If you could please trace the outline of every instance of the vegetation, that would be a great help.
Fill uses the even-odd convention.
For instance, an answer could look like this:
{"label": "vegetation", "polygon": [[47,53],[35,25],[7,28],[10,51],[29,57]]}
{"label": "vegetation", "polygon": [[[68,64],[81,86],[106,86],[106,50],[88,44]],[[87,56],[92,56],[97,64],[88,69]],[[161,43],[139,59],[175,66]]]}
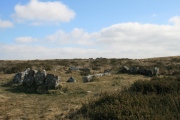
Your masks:
{"label": "vegetation", "polygon": [[69,116],[70,119],[82,119],[103,120],[107,119],[112,120],[128,120],[135,119],[137,120],[142,119],[146,120],[147,119],[164,119],[162,120],[176,119],[180,118],[180,114],[179,116],[180,110],[180,83],[178,80],[169,78],[163,79],[163,78],[159,80],[143,81],[138,81],[133,84],[132,85],[129,89],[124,91],[110,92],[101,93],[99,97],[99,98],[89,100],[87,104],[83,104],[83,105],[80,109],[76,111],[72,111],[70,115]]}
{"label": "vegetation", "polygon": [[[90,59],[73,59],[39,60],[17,61],[8,61],[0,60],[0,111],[0,119],[49,119],[66,120],[71,119],[78,120],[76,119],[89,120],[128,120],[147,120],[145,119],[152,120],[157,119],[159,120],[180,119],[180,56],[175,57],[152,58],[146,59],[108,59],[104,58]],[[24,92],[23,86],[12,85],[12,79],[15,73],[22,71],[29,67],[33,69],[46,69],[47,73],[51,73],[60,76],[62,85],[62,88],[57,90],[49,90],[47,94],[41,94],[41,95],[29,92]],[[159,67],[160,69],[160,76],[149,77],[140,75],[122,74],[116,74],[122,66],[137,66],[146,68]],[[85,76],[89,74],[103,73],[107,69],[111,69],[111,75],[107,76],[93,78],[92,82],[84,83],[82,79]],[[90,68],[79,71],[69,71],[68,68],[74,66],[81,68]],[[66,81],[71,75],[78,81],[75,83],[67,83]]]}

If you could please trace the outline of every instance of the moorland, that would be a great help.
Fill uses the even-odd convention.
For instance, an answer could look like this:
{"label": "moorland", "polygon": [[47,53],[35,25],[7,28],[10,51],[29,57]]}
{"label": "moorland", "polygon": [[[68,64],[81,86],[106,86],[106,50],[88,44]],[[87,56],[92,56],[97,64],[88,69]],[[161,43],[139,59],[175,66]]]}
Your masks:
{"label": "moorland", "polygon": [[[49,119],[65,120],[72,119],[76,120],[80,119],[85,120],[126,120],[161,120],[180,119],[180,56],[173,56],[171,57],[165,57],[141,59],[131,59],[125,58],[121,59],[115,58],[110,59],[106,58],[72,59],[64,59],[42,60],[0,60],[0,119],[14,120],[15,119],[21,120],[44,119],[44,120]],[[23,85],[13,86],[12,81],[15,74],[24,70],[27,68],[41,70],[45,69],[49,73],[59,76],[61,80],[62,87],[56,90],[50,90],[45,94],[38,94],[35,92],[25,92]],[[157,76],[147,76],[139,74],[132,74],[119,72],[123,66],[132,67],[137,67],[150,69],[158,66],[160,74]],[[111,71],[109,75],[94,78],[91,82],[83,82],[83,77],[89,75],[104,73],[107,70]],[[80,68],[89,68],[91,72],[87,72],[79,70],[70,70],[68,69],[73,66]],[[71,75],[77,81],[72,83],[66,82]]]}

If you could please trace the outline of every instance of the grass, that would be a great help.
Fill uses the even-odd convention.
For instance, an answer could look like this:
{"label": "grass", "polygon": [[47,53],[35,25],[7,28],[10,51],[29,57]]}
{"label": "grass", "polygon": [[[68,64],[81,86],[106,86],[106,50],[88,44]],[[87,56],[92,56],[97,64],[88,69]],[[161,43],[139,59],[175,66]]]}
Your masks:
{"label": "grass", "polygon": [[[39,95],[35,93],[25,93],[22,86],[16,87],[11,87],[11,85],[6,83],[12,80],[12,78],[14,74],[4,74],[0,75],[4,81],[1,81],[1,94],[4,98],[4,100],[1,100],[1,105],[0,110],[4,112],[0,112],[0,118],[5,119],[5,118],[10,119],[57,119],[55,118],[62,119],[66,119],[65,117],[70,111],[80,109],[82,105],[82,103],[87,103],[90,98],[98,96],[102,92],[110,91],[114,91],[118,90],[134,81],[135,81],[141,78],[142,80],[145,76],[138,76],[134,77],[130,75],[123,74],[121,77],[125,78],[122,80],[120,79],[114,79],[118,77],[117,76],[117,75],[106,76],[98,78],[92,82],[84,83],[83,84],[82,77],[79,72],[75,72],[71,74],[65,74],[61,73],[61,78],[63,86],[64,87],[60,90],[52,90],[48,91],[48,94],[45,94]],[[78,81],[75,83],[66,83],[66,80],[71,76],[72,76]],[[118,81],[121,80],[122,84],[117,86],[113,86],[114,81]],[[147,81],[151,78],[146,78]]]}
{"label": "grass", "polygon": [[[0,119],[52,119],[65,120],[72,119],[76,120],[111,119],[149,119],[179,119],[180,108],[179,87],[180,78],[178,74],[179,68],[179,57],[168,57],[166,58],[156,58],[136,60],[128,59],[100,59],[94,60],[78,59],[70,60],[66,59],[62,60],[45,60],[23,61],[0,61],[1,66],[0,71]],[[12,86],[11,82],[15,72],[22,69],[21,65],[25,66],[29,66],[35,69],[41,69],[46,68],[48,69],[47,73],[51,73],[61,77],[62,89],[54,90],[49,90],[47,94],[25,93],[22,86]],[[150,68],[158,65],[161,69],[161,76],[155,77],[148,77],[140,75],[116,74],[119,68],[124,65],[131,66],[136,66],[140,65],[146,68]],[[83,83],[82,79],[83,77],[80,71],[72,72],[67,72],[69,66],[89,67],[95,67],[95,65],[99,65],[97,70],[91,70],[91,73],[101,73],[106,69],[111,68],[112,72],[111,76],[105,76],[96,78],[91,82]],[[69,83],[65,82],[72,76],[76,79],[77,83]],[[6,74],[7,70],[11,70]]]}

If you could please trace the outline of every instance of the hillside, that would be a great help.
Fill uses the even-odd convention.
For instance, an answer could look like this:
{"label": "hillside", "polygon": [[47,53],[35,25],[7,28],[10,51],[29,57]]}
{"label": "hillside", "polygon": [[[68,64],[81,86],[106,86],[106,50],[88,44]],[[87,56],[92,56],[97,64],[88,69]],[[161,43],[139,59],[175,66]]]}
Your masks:
{"label": "hillside", "polygon": [[[180,111],[180,99],[179,95],[180,87],[180,56],[175,56],[171,57],[167,57],[143,59],[127,59],[129,58],[119,59],[114,58],[112,59],[101,58],[91,59],[66,59],[44,60],[29,60],[25,61],[15,60],[14,61],[0,60],[0,112],[0,119],[108,119],[141,119],[156,119],[173,119],[180,118],[178,114]],[[34,92],[25,92],[23,86],[12,86],[12,80],[16,72],[23,72],[26,68],[41,70],[45,69],[47,73],[51,73],[60,76],[63,87],[57,90],[49,90],[47,94],[38,94]],[[146,76],[138,74],[118,73],[123,66],[132,67],[137,67],[151,69],[155,67],[159,68],[160,72],[160,76]],[[97,74],[104,73],[105,70],[110,70],[112,74],[105,76],[97,77],[90,82],[84,83],[82,79],[88,74]],[[90,73],[74,70],[73,72],[68,68],[73,66],[80,68],[86,68],[90,69]],[[75,83],[69,83],[65,82],[72,76],[78,81]],[[151,105],[157,102],[157,105],[151,106]],[[154,114],[158,112],[158,115]]]}

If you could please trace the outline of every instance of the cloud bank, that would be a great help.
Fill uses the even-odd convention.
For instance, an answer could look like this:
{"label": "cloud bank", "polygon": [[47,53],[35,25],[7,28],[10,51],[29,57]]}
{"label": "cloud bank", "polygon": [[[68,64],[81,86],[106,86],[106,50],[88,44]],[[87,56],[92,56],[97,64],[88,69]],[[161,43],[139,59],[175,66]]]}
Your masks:
{"label": "cloud bank", "polygon": [[53,2],[49,1],[47,2],[43,2],[36,0],[30,0],[30,2],[28,4],[24,5],[19,4],[15,6],[14,11],[15,9],[15,13],[11,16],[15,19],[20,22],[29,22],[33,25],[40,25],[46,23],[55,23],[68,22],[75,17],[75,12],[69,8],[64,4],[59,1],[55,1]]}
{"label": "cloud bank", "polygon": [[[68,33],[62,30],[57,30],[54,34],[45,36],[44,38],[39,38],[38,41],[39,43],[41,40],[41,44],[37,45],[24,44],[10,45],[7,44],[5,45],[0,44],[0,54],[2,55],[0,59],[52,59],[57,58],[55,59],[66,58],[89,58],[93,57],[94,58],[98,57],[115,58],[146,58],[167,56],[171,56],[180,55],[180,29],[179,25],[180,17],[176,16],[168,20],[174,24],[166,24],[162,25],[145,23],[131,22],[115,24],[105,28],[103,28],[99,31],[93,33],[89,33],[84,30],[79,28],[75,28],[70,32]],[[37,41],[32,41],[36,38],[30,38],[32,37],[26,38],[21,37],[16,39],[16,41],[22,41],[20,42],[29,41],[33,43],[37,43]],[[14,54],[18,52],[18,55]]]}

